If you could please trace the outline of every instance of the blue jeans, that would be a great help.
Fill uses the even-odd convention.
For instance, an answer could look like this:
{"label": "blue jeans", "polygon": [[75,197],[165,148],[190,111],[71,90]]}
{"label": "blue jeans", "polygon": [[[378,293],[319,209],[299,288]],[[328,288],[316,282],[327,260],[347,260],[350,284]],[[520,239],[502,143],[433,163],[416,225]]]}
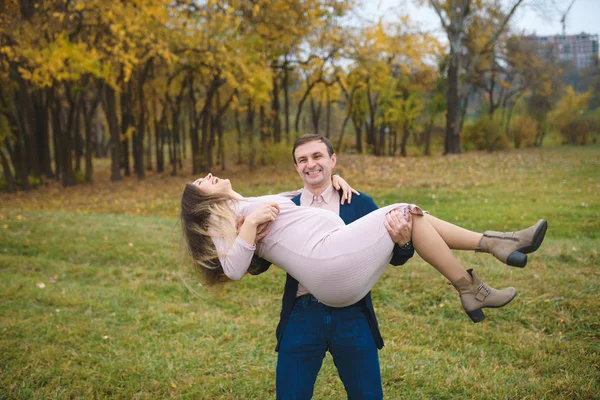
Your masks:
{"label": "blue jeans", "polygon": [[324,305],[311,295],[306,295],[296,299],[289,321],[285,328],[278,355],[276,378],[276,392],[278,400],[304,400],[312,397],[315,382],[326,352],[330,352],[341,379],[347,392],[349,400],[383,399],[378,353],[374,339],[362,307],[357,304],[342,308],[335,308]]}

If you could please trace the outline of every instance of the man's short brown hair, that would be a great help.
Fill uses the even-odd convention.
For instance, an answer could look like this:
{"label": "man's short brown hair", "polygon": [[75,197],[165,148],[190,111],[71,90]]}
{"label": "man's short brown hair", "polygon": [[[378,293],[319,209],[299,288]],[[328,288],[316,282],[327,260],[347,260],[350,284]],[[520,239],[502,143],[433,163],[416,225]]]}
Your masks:
{"label": "man's short brown hair", "polygon": [[294,144],[292,152],[293,159],[295,164],[297,164],[295,157],[295,152],[296,148],[304,144],[314,141],[319,141],[325,144],[327,148],[329,156],[330,157],[335,153],[332,144],[329,139],[323,136],[315,134],[306,134],[297,138]]}

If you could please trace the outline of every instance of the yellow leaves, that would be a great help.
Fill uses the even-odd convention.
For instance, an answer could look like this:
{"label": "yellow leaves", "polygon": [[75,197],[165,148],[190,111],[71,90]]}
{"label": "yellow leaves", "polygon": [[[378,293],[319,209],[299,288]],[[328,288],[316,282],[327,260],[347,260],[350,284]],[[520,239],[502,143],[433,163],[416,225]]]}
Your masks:
{"label": "yellow leaves", "polygon": [[53,17],[57,19],[62,23],[64,19],[64,13],[56,12],[55,11],[52,15]]}
{"label": "yellow leaves", "polygon": [[568,86],[565,95],[560,100],[556,108],[548,115],[548,119],[554,126],[560,130],[563,130],[578,116],[587,112],[590,98],[592,94],[591,89],[584,93],[577,94],[571,86]]}
{"label": "yellow leaves", "polygon": [[136,130],[135,126],[129,125],[125,133],[120,135],[120,140],[122,141],[128,139],[126,140],[131,140],[133,136],[133,134]]}
{"label": "yellow leaves", "polygon": [[512,85],[508,82],[503,79],[500,79],[499,83],[501,87],[506,89],[510,89]]}
{"label": "yellow leaves", "polygon": [[14,57],[15,52],[14,51],[11,47],[7,46],[4,46],[0,48],[0,53],[1,53],[5,55],[10,59]]}

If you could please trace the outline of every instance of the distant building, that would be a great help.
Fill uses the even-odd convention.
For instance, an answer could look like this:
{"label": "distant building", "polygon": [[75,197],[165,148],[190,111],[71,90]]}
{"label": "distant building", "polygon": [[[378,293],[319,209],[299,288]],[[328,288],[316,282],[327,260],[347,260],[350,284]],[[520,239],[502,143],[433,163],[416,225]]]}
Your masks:
{"label": "distant building", "polygon": [[529,36],[526,38],[535,42],[541,53],[563,62],[573,62],[577,69],[585,69],[595,64],[598,60],[598,34],[588,34],[582,33],[574,35],[534,36],[536,35]]}

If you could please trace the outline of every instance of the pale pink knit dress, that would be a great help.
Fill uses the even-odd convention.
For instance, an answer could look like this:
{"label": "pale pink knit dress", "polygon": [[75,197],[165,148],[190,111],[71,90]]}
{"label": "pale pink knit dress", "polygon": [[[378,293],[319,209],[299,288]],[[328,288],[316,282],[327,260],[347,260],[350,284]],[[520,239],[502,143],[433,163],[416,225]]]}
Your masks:
{"label": "pale pink knit dress", "polygon": [[288,198],[277,195],[241,199],[236,205],[236,213],[247,216],[260,204],[266,202],[277,202],[281,211],[274,221],[269,224],[270,233],[256,246],[247,243],[238,236],[233,243],[221,237],[213,238],[225,274],[231,279],[236,280],[241,279],[249,267],[253,255],[256,249],[258,255],[283,269],[297,280],[314,296],[324,304],[335,307],[344,307],[355,303],[364,297],[372,288],[385,270],[391,258],[394,244],[384,225],[385,215],[393,209],[402,208],[413,214],[422,215],[423,211],[413,204],[399,203],[378,209],[348,225],[335,213],[315,208],[297,206]]}

